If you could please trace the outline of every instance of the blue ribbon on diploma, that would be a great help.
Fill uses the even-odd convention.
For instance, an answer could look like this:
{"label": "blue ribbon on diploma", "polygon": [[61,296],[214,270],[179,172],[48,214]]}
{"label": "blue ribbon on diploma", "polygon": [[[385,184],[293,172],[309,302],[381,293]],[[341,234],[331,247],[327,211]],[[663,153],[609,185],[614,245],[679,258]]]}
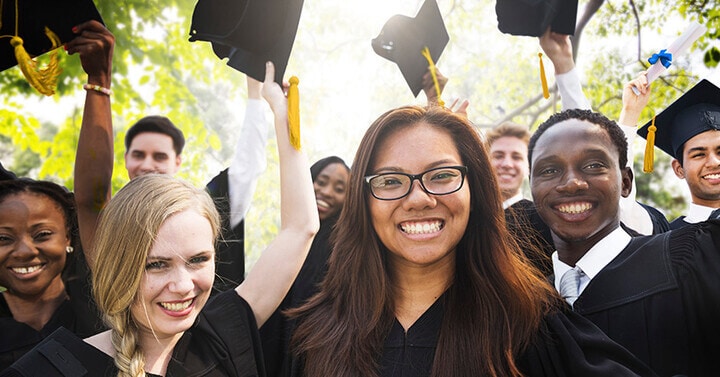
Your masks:
{"label": "blue ribbon on diploma", "polygon": [[654,64],[659,60],[661,63],[665,68],[669,68],[671,64],[672,60],[672,54],[666,51],[666,49],[662,49],[659,53],[656,53],[651,56],[648,60],[649,64]]}

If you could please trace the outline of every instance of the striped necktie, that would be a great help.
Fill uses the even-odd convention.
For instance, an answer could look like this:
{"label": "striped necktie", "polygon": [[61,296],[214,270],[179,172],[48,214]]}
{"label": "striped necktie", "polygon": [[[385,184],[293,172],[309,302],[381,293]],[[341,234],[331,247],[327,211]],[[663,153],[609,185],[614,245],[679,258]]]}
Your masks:
{"label": "striped necktie", "polygon": [[559,286],[561,296],[572,306],[577,299],[579,295],[579,288],[580,278],[583,270],[576,266],[566,272],[565,272],[561,278]]}

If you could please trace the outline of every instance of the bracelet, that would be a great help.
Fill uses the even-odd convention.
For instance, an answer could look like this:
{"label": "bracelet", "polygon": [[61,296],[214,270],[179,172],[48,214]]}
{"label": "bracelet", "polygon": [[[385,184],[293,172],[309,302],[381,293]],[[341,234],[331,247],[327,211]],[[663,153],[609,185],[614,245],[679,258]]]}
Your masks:
{"label": "bracelet", "polygon": [[112,95],[112,91],[111,89],[102,87],[98,85],[87,84],[83,84],[83,89],[87,90],[91,90],[110,96]]}

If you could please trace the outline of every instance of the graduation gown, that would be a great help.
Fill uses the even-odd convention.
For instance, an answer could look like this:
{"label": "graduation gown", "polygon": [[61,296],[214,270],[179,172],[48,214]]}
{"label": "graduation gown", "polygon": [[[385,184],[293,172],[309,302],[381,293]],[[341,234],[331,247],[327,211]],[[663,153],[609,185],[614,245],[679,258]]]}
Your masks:
{"label": "graduation gown", "polygon": [[337,215],[321,222],[319,230],[314,239],[307,257],[301,269],[290,290],[278,308],[260,329],[265,364],[268,377],[274,377],[287,376],[290,371],[292,362],[290,347],[290,340],[296,323],[282,314],[283,310],[300,306],[318,291],[318,287],[327,272],[327,263],[331,250],[331,246],[329,242],[330,235],[337,220]]}
{"label": "graduation gown", "polygon": [[574,310],[592,321],[611,338],[628,349],[662,376],[684,375],[691,376],[706,376],[717,375],[720,370],[720,220],[711,220],[703,223],[687,225],[681,229],[654,236],[635,237],[621,253],[593,278],[574,304]]}
{"label": "graduation gown", "polygon": [[[651,370],[626,350],[612,341],[589,321],[568,310],[551,313],[545,317],[530,346],[521,354],[516,356],[516,361],[522,373],[527,377],[574,376],[592,377],[623,376],[656,376]],[[396,318],[385,340],[383,353],[379,362],[379,377],[429,377],[431,372],[443,317],[445,295],[442,295],[406,332]],[[302,359],[294,365],[293,376],[302,376]]]}
{"label": "graduation gown", "polygon": [[[173,354],[167,369],[166,376],[225,376],[252,377],[265,375],[260,342],[254,315],[248,303],[232,289],[217,295],[203,308],[195,324],[183,334],[173,350]],[[63,328],[60,328],[9,368],[0,374],[0,377],[31,376],[44,377],[64,376],[68,377],[83,376],[117,376],[117,371],[113,359]]]}

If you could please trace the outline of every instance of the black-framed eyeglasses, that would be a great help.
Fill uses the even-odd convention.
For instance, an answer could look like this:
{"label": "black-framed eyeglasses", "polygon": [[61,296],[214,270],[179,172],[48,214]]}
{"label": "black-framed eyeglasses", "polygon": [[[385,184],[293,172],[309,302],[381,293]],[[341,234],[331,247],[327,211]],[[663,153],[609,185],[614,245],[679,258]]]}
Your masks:
{"label": "black-framed eyeglasses", "polygon": [[412,184],[414,180],[418,180],[422,188],[426,193],[434,195],[445,195],[453,193],[461,189],[468,170],[467,166],[445,166],[431,169],[416,175],[397,172],[386,173],[371,175],[364,177],[374,197],[380,200],[395,200],[400,199],[408,195],[412,189]]}

